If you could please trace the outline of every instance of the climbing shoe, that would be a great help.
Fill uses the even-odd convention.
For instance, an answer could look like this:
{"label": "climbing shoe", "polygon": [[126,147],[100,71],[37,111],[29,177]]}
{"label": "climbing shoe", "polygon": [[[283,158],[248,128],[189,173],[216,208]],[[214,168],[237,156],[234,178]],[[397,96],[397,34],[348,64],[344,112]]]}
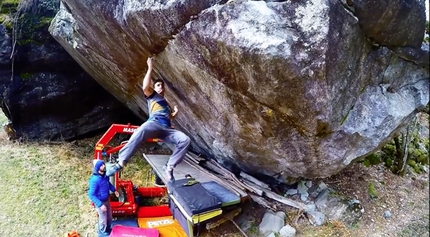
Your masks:
{"label": "climbing shoe", "polygon": [[113,175],[119,171],[123,168],[119,163],[116,163],[111,169],[106,172],[106,176],[111,176]]}
{"label": "climbing shoe", "polygon": [[170,181],[174,181],[173,170],[173,168],[172,167],[168,167],[166,163],[163,167],[164,172],[165,170],[167,180],[170,182]]}

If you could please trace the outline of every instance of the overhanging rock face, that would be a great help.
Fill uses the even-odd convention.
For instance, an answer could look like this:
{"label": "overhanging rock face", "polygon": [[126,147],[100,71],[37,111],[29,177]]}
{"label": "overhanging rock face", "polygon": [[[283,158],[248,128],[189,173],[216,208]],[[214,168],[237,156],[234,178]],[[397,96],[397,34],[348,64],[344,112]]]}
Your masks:
{"label": "overhanging rock face", "polygon": [[[288,177],[326,177],[338,172],[355,159],[370,153],[404,127],[419,109],[429,102],[429,72],[427,67],[394,53],[389,42],[384,42],[385,48],[371,43],[359,23],[360,19],[340,1],[211,1],[207,0],[147,1],[112,1],[100,3],[88,1],[64,0],[64,4],[51,25],[50,32],[76,60],[104,87],[143,118],[147,109],[140,86],[146,67],[146,58],[154,54],[155,77],[165,79],[168,91],[166,97],[172,105],[178,105],[180,112],[173,125],[193,138],[192,149],[226,164],[233,164],[250,173],[264,174],[282,180]],[[420,22],[425,17],[423,4],[414,1],[420,14],[411,14],[404,19]],[[414,48],[416,40],[413,36],[412,43],[404,45],[428,57],[428,49]],[[399,29],[389,29],[398,43],[403,40],[396,33]],[[411,32],[424,32],[424,27],[418,24]]]}

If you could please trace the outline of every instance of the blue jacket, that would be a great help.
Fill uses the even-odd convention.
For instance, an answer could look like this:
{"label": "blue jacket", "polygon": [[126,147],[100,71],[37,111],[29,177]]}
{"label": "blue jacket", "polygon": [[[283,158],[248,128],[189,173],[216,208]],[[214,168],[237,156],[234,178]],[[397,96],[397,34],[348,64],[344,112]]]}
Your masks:
{"label": "blue jacket", "polygon": [[116,190],[114,186],[109,182],[109,177],[105,175],[103,175],[103,176],[96,171],[93,171],[93,173],[90,178],[89,181],[88,198],[93,202],[96,207],[101,207],[104,201],[107,201],[109,197],[109,191],[115,192]]}

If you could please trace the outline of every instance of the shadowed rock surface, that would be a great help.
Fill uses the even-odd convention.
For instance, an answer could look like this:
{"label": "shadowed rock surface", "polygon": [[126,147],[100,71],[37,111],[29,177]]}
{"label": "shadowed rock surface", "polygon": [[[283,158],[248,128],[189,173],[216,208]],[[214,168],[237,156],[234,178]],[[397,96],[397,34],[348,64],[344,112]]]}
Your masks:
{"label": "shadowed rock surface", "polygon": [[[173,125],[192,137],[192,149],[204,156],[214,158],[227,166],[234,165],[251,174],[260,173],[283,181],[287,177],[327,177],[346,167],[351,161],[369,154],[398,133],[429,100],[429,79],[428,64],[398,54],[405,46],[428,57],[428,47],[421,47],[424,29],[421,24],[425,19],[423,1],[386,2],[386,8],[398,9],[388,16],[376,6],[372,15],[363,14],[372,7],[369,1],[357,2],[356,13],[339,1],[216,1],[212,0],[140,1],[127,1],[115,0],[107,2],[65,0],[49,29],[54,37],[87,72],[112,94],[143,119],[146,115],[146,102],[140,87],[142,78],[146,70],[146,59],[153,54],[155,62],[155,77],[165,79],[167,87],[167,98],[172,105],[178,105],[180,112]],[[383,19],[397,24],[379,24]],[[380,39],[374,35],[384,35]],[[369,19],[375,16],[380,20]]]}
{"label": "shadowed rock surface", "polygon": [[[22,1],[24,7],[8,6],[18,8],[19,20],[17,25],[10,21],[0,25],[0,82],[1,108],[12,123],[13,130],[12,138],[19,138],[33,140],[69,140],[88,135],[105,128],[116,122],[123,122],[138,121],[135,115],[87,74],[53,37],[47,32],[50,22],[59,9],[59,1]],[[13,26],[9,31],[3,25]],[[14,57],[10,56],[14,49]]]}

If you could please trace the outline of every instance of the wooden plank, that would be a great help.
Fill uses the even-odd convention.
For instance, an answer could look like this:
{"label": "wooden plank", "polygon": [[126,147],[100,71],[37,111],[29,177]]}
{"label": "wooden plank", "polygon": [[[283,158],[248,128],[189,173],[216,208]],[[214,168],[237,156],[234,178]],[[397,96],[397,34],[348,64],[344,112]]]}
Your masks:
{"label": "wooden plank", "polygon": [[274,200],[280,202],[289,206],[294,207],[300,210],[304,210],[306,207],[307,206],[303,203],[301,203],[301,202],[286,198],[273,192],[269,190],[263,189],[264,194],[265,196]]}
{"label": "wooden plank", "polygon": [[[175,179],[182,179],[186,177],[184,176],[188,174],[190,175],[198,181],[201,182],[205,182],[214,181],[216,180],[212,179],[202,172],[192,167],[185,162],[182,162],[174,168],[174,175]],[[166,164],[170,156],[171,155],[142,154],[144,155],[143,156],[152,167],[158,176],[162,179],[164,183],[167,183],[167,176],[165,172],[164,172],[162,168],[164,164]]]}
{"label": "wooden plank", "polygon": [[240,172],[240,176],[249,181],[250,181],[255,184],[261,187],[268,189],[270,189],[269,185],[263,182],[261,182],[261,181],[246,173],[242,171]]}
{"label": "wooden plank", "polygon": [[[242,202],[249,198],[246,192],[233,184],[234,183],[230,182],[223,177],[220,177],[208,171],[206,171],[206,175],[211,178],[219,184],[223,186],[238,196],[242,199]],[[194,166],[193,164],[189,164],[190,166]],[[200,169],[202,169],[204,170],[201,166]],[[187,162],[186,159],[185,162]]]}
{"label": "wooden plank", "polygon": [[252,192],[260,196],[263,196],[263,191],[258,186],[251,182],[246,180],[243,180],[243,183],[247,185],[249,189],[251,189]]}
{"label": "wooden plank", "polygon": [[273,211],[277,211],[276,209],[272,207],[268,201],[262,197],[252,194],[249,194],[250,197],[252,201],[253,201],[264,207]]}

